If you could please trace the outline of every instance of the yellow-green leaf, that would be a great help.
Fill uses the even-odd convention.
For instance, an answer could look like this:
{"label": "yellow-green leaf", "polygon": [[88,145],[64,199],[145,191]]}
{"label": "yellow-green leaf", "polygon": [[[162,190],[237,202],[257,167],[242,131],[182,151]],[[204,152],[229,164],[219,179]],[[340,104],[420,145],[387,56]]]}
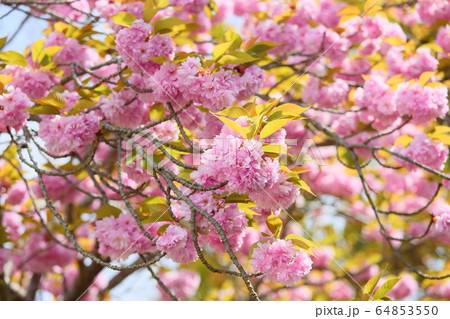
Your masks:
{"label": "yellow-green leaf", "polygon": [[70,108],[69,114],[76,114],[83,110],[93,107],[96,103],[92,101],[84,99],[81,99],[75,103],[71,109]]}
{"label": "yellow-green leaf", "polygon": [[267,226],[274,236],[274,237],[278,238],[280,235],[283,224],[282,220],[278,217],[271,213],[271,215],[267,217],[266,222],[266,224]]}
{"label": "yellow-green leaf", "polygon": [[250,117],[248,112],[246,109],[239,107],[228,107],[230,108],[225,108],[225,109],[217,113],[214,114],[219,115],[235,118],[238,118],[242,116]]}
{"label": "yellow-green leaf", "polygon": [[295,166],[297,167],[292,167],[291,170],[298,174],[303,173],[308,171],[310,170],[303,167],[301,167]]}
{"label": "yellow-green leaf", "polygon": [[259,54],[257,53],[265,52],[280,45],[281,44],[269,41],[260,41],[258,42],[257,42],[252,45],[251,46],[248,51],[253,52]]}
{"label": "yellow-green leaf", "polygon": [[5,74],[0,74],[0,82],[2,85],[6,85],[8,83],[13,80],[13,76]]}
{"label": "yellow-green leaf", "polygon": [[220,120],[226,125],[242,136],[244,138],[246,138],[247,132],[249,130],[247,127],[245,128],[241,126],[236,122],[232,120],[225,117],[219,116],[215,116]]}
{"label": "yellow-green leaf", "polygon": [[442,47],[435,43],[427,43],[425,44],[420,46],[419,48],[427,48],[433,51],[434,52],[436,52],[440,53],[444,52],[442,48]]}
{"label": "yellow-green leaf", "polygon": [[98,210],[95,211],[95,215],[96,214],[98,219],[99,219],[111,216],[118,217],[121,213],[122,212],[119,208],[109,205],[103,205],[105,206],[101,206]]}
{"label": "yellow-green leaf", "polygon": [[304,238],[302,236],[295,234],[290,234],[284,238],[286,239],[284,240],[291,240],[294,245],[299,247],[300,248],[305,250],[309,250],[312,248],[319,248],[319,245],[314,242]]}
{"label": "yellow-green leaf", "polygon": [[7,37],[2,37],[4,38],[0,38],[0,49],[2,49],[5,44],[7,40]]}
{"label": "yellow-green leaf", "polygon": [[0,52],[0,60],[7,64],[19,65],[22,66],[26,67],[29,65],[28,64],[25,57],[21,54],[17,52],[13,51],[3,51],[5,52]]}
{"label": "yellow-green leaf", "polygon": [[337,15],[359,15],[361,12],[359,8],[355,6],[346,6],[337,12]]}
{"label": "yellow-green leaf", "polygon": [[133,14],[126,12],[119,12],[111,17],[114,23],[125,27],[131,27],[131,24],[137,19]]}
{"label": "yellow-green leaf", "polygon": [[403,148],[407,147],[411,142],[413,139],[414,138],[408,135],[402,135],[395,140],[394,145],[395,146],[401,145]]}
{"label": "yellow-green leaf", "polygon": [[238,49],[241,45],[242,44],[242,40],[241,36],[237,33],[231,30],[227,30],[229,31],[225,32],[225,37],[226,41],[232,41],[233,43],[230,48],[230,50],[234,50]]}
{"label": "yellow-green leaf", "polygon": [[144,215],[152,215],[165,212],[168,208],[166,199],[160,196],[151,196],[153,197],[149,197],[140,203],[140,207],[141,211]]}
{"label": "yellow-green leaf", "polygon": [[44,48],[44,39],[41,39],[37,41],[33,44],[31,51],[32,55],[32,60],[36,62],[38,59],[41,53]]}
{"label": "yellow-green leaf", "polygon": [[221,43],[215,46],[213,50],[213,58],[216,59],[220,58],[220,57],[228,51],[233,43],[233,41],[229,41],[227,42]]}
{"label": "yellow-green leaf", "polygon": [[64,109],[65,107],[65,99],[60,93],[54,92],[52,94],[51,92],[48,96],[38,99],[33,99],[33,101],[39,104],[52,106],[58,108]]}
{"label": "yellow-green leaf", "polygon": [[398,74],[393,76],[386,81],[386,85],[387,84],[391,86],[404,82],[406,80],[402,74]]}
{"label": "yellow-green leaf", "polygon": [[378,288],[373,297],[374,300],[378,300],[386,296],[386,295],[398,282],[401,278],[397,277],[386,281],[382,286]]}
{"label": "yellow-green leaf", "polygon": [[364,289],[364,293],[370,296],[372,296],[377,284],[379,281],[382,275],[382,273],[379,274],[373,277],[365,284]]}
{"label": "yellow-green leaf", "polygon": [[149,116],[150,120],[159,120],[163,119],[166,111],[166,109],[162,103],[159,103],[152,105],[150,109]]}
{"label": "yellow-green leaf", "polygon": [[269,136],[277,131],[287,124],[292,120],[290,119],[278,119],[280,120],[275,120],[266,124],[261,131],[260,136],[261,140],[262,139],[266,137]]}
{"label": "yellow-green leaf", "polygon": [[223,65],[230,64],[243,64],[253,62],[259,59],[255,58],[248,54],[244,52],[236,51],[234,51],[229,54],[224,55],[221,59],[220,57],[219,63]]}
{"label": "yellow-green leaf", "polygon": [[397,37],[387,37],[389,38],[385,38],[384,41],[385,42],[388,44],[395,46],[399,46],[406,45],[407,43],[406,41],[401,38]]}
{"label": "yellow-green leaf", "polygon": [[145,0],[145,3],[143,13],[143,17],[145,22],[149,23],[156,14],[158,12],[158,8],[157,4],[155,0]]}
{"label": "yellow-green leaf", "polygon": [[266,153],[270,153],[279,155],[282,154],[286,154],[287,152],[286,148],[283,146],[279,144],[273,143],[268,143],[270,144],[265,144],[262,146],[262,150]]}
{"label": "yellow-green leaf", "polygon": [[159,56],[155,57],[152,57],[148,59],[162,65],[163,64],[168,61],[170,60],[167,57],[163,56]]}
{"label": "yellow-green leaf", "polygon": [[171,31],[175,26],[184,25],[188,24],[189,22],[182,20],[178,18],[172,17],[168,18],[163,17],[159,18],[153,23],[154,33],[167,33]]}
{"label": "yellow-green leaf", "polygon": [[450,133],[450,127],[446,126],[442,126],[443,125],[439,126],[436,126],[434,129],[433,135],[434,134],[441,134]]}
{"label": "yellow-green leaf", "polygon": [[423,72],[420,76],[419,80],[419,84],[422,86],[426,86],[424,85],[430,80],[432,76],[436,74],[436,71],[429,71],[427,72]]}
{"label": "yellow-green leaf", "polygon": [[291,103],[287,103],[283,104],[274,109],[273,112],[280,111],[284,114],[283,115],[297,116],[301,114],[310,108],[311,107],[302,107],[298,105]]}
{"label": "yellow-green leaf", "polygon": [[53,106],[47,105],[37,105],[30,108],[25,109],[25,111],[27,111],[31,114],[60,114],[60,109]]}

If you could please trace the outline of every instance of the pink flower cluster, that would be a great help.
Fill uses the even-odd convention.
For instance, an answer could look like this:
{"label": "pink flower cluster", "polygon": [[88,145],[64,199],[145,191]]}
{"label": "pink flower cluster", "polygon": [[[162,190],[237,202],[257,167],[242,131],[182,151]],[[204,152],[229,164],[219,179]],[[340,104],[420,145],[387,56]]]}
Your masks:
{"label": "pink flower cluster", "polygon": [[446,0],[421,0],[416,5],[416,9],[421,19],[425,24],[429,26],[438,21],[450,21],[450,3]]}
{"label": "pink flower cluster", "polygon": [[172,102],[174,98],[179,104],[185,104],[190,100],[212,111],[218,111],[230,106],[238,99],[244,99],[249,97],[256,93],[262,86],[264,78],[264,73],[262,69],[255,65],[244,69],[242,75],[237,74],[232,71],[222,68],[218,71],[213,73],[209,70],[203,68],[199,58],[188,57],[186,61],[182,63],[179,68],[175,65],[168,62],[164,63],[161,67],[154,75],[152,80],[147,80],[148,86],[154,90],[152,98],[156,101],[167,101]]}
{"label": "pink flower cluster", "polygon": [[58,115],[52,118],[46,118],[41,121],[39,131],[39,135],[45,143],[45,145],[48,151],[56,155],[60,155],[67,154],[73,151],[82,151],[85,146],[90,144],[95,140],[96,134],[99,130],[100,120],[96,115],[90,113],[76,116],[60,116]]}
{"label": "pink flower cluster", "polygon": [[[24,248],[23,267],[27,270],[37,273],[43,274],[50,270],[55,266],[63,267],[67,265],[77,258],[78,254],[75,250],[70,250],[52,241],[46,233],[42,232],[39,233],[35,232],[29,235],[27,242]],[[59,240],[65,241],[63,236],[57,236]]]}
{"label": "pink flower cluster", "polygon": [[143,121],[148,121],[148,106],[142,102],[138,97],[136,100],[136,95],[134,91],[128,88],[124,88],[118,92],[114,92],[110,94],[109,98],[103,97],[100,101],[100,108],[104,116],[107,121],[120,126],[131,128],[136,128],[145,122]]}
{"label": "pink flower cluster", "polygon": [[350,197],[361,192],[362,188],[360,181],[357,177],[346,174],[342,165],[338,163],[335,163],[321,167],[320,170],[313,169],[305,174],[308,184],[315,193],[324,194],[329,194],[340,197]]}
{"label": "pink flower cluster", "polygon": [[[161,280],[177,298],[182,299],[187,299],[193,297],[197,291],[200,285],[201,279],[198,273],[190,270],[180,269],[182,270],[176,271],[165,272],[158,275]],[[168,294],[158,285],[158,290],[160,291],[162,300],[172,300]]]}
{"label": "pink flower cluster", "polygon": [[259,208],[271,210],[286,209],[291,206],[294,202],[296,198],[300,195],[299,189],[293,183],[286,181],[291,177],[285,173],[281,173],[277,181],[270,186],[262,190],[256,191],[249,194],[250,199],[256,202]]}
{"label": "pink flower cluster", "polygon": [[9,65],[0,73],[9,74],[15,78],[8,84],[14,87],[21,89],[23,93],[27,94],[29,98],[34,99],[42,98],[47,95],[50,89],[54,84],[56,76],[48,71],[42,70],[33,70],[29,68],[25,68],[20,66]]}
{"label": "pink flower cluster", "polygon": [[288,286],[292,286],[308,273],[311,269],[312,265],[312,260],[306,252],[300,250],[296,250],[291,241],[280,240],[276,240],[272,242],[260,243],[254,250],[250,262],[257,271],[264,273],[268,280],[280,283]]}
{"label": "pink flower cluster", "polygon": [[396,299],[403,299],[414,294],[418,290],[419,286],[416,279],[411,275],[409,274],[404,274],[401,279],[387,294],[390,297]]}
{"label": "pink flower cluster", "polygon": [[26,95],[22,92],[20,88],[16,88],[9,86],[6,93],[0,94],[0,132],[6,132],[8,127],[13,128],[16,130],[20,130],[29,116],[28,112],[23,110],[30,107],[33,105]]}
{"label": "pink flower cluster", "polygon": [[116,48],[126,64],[134,71],[139,73],[144,72],[152,74],[159,68],[159,64],[149,59],[161,56],[163,57],[172,58],[174,51],[174,44],[170,36],[157,34],[152,36],[151,33],[152,29],[151,25],[141,20],[137,20],[132,23],[131,28],[124,28],[118,32],[116,43],[117,43]]}
{"label": "pink flower cluster", "polygon": [[3,274],[4,270],[4,267],[7,262],[11,259],[11,250],[1,247],[0,248],[0,274]]}
{"label": "pink flower cluster", "polygon": [[416,83],[411,86],[409,83],[401,83],[398,87],[396,94],[396,98],[395,102],[398,110],[401,115],[408,115],[412,117],[414,124],[421,124],[433,120],[437,117],[443,116],[447,113],[448,109],[447,89],[441,86],[432,88],[427,86],[423,87]]}
{"label": "pink flower cluster", "polygon": [[329,289],[330,289],[329,296],[331,300],[340,301],[348,300],[352,299],[355,295],[355,289],[349,284],[346,281],[342,280],[337,280],[331,283],[330,282]]}
{"label": "pink flower cluster", "polygon": [[427,288],[427,293],[429,294],[438,296],[442,298],[450,298],[450,279],[449,281],[448,279],[443,281],[439,281],[433,284]]}
{"label": "pink flower cluster", "polygon": [[[70,1],[67,1],[67,5],[62,2],[61,4],[49,4],[48,9],[60,16],[65,17],[71,20],[78,21],[82,21],[90,11],[89,3],[93,0],[79,0],[75,2],[77,3],[70,4]],[[42,11],[32,9],[33,13],[39,16],[43,14]],[[40,2],[44,4],[48,2],[55,2],[51,0],[38,0],[35,2]],[[83,13],[86,12],[86,14]]]}
{"label": "pink flower cluster", "polygon": [[447,233],[450,229],[450,205],[446,204],[445,204],[437,211],[435,211],[436,218],[435,225],[435,229],[437,233],[443,233],[443,234]]}
{"label": "pink flower cluster", "polygon": [[[448,156],[448,149],[443,143],[439,142],[434,142],[424,134],[420,134],[414,138],[408,146],[404,148],[398,146],[394,148],[395,151],[404,156],[425,165],[437,170],[441,170]],[[396,159],[400,164],[408,169],[408,170],[413,171],[419,167],[414,164],[399,158]]]}
{"label": "pink flower cluster", "polygon": [[[73,38],[66,37],[62,32],[54,31],[47,36],[45,40],[45,47],[54,46],[60,46],[63,48],[55,54],[53,61],[56,63],[64,63],[75,62],[80,64],[86,67],[91,67],[95,65],[100,59],[98,54],[96,50],[86,45],[80,44],[78,40]],[[69,66],[59,66],[67,74],[71,73]]]}
{"label": "pink flower cluster", "polygon": [[321,86],[319,79],[315,77],[311,77],[307,85],[303,88],[302,95],[302,100],[309,105],[317,104],[318,107],[325,108],[334,108],[339,106],[342,102],[346,100],[349,88],[346,82],[340,79],[338,79],[334,82],[328,85]]}
{"label": "pink flower cluster", "polygon": [[157,239],[156,244],[157,248],[167,254],[166,256],[174,261],[179,263],[186,264],[195,261],[197,258],[197,252],[196,252],[192,237],[191,232],[184,228],[176,225],[170,225],[161,236]]}
{"label": "pink flower cluster", "polygon": [[436,37],[436,44],[437,44],[442,47],[442,48],[446,53],[450,53],[450,24],[445,25],[447,26],[443,26],[440,28]]}
{"label": "pink flower cluster", "polygon": [[385,128],[391,125],[399,116],[395,102],[395,93],[389,90],[392,88],[384,82],[386,81],[380,76],[372,76],[365,81],[363,89],[360,87],[355,91],[354,98],[356,105],[363,108],[367,108],[367,114],[363,114],[363,120],[366,122],[376,121],[372,125],[379,128]]}
{"label": "pink flower cluster", "polygon": [[110,257],[115,260],[120,259],[124,260],[133,253],[147,253],[155,251],[155,247],[153,242],[145,236],[145,235],[139,228],[135,220],[131,214],[126,214],[122,213],[117,218],[113,217],[106,217],[95,222],[95,234],[100,245],[99,248],[99,253]]}
{"label": "pink flower cluster", "polygon": [[271,158],[265,156],[263,151],[261,142],[254,140],[246,140],[222,133],[214,138],[213,147],[202,154],[201,160],[201,164],[197,172],[192,173],[192,178],[197,179],[206,186],[213,186],[225,181],[228,181],[226,188],[233,192],[247,194],[264,189],[271,186],[278,181],[279,175],[279,163]]}
{"label": "pink flower cluster", "polygon": [[191,14],[199,14],[209,2],[209,0],[169,0],[170,4],[174,6],[178,6],[182,7],[183,11],[185,11]]}
{"label": "pink flower cluster", "polygon": [[[76,197],[78,195],[77,192],[72,185],[61,176],[43,175],[42,178],[49,199],[55,201],[59,200],[61,203],[66,204],[72,202]],[[44,197],[42,190],[41,190],[38,179],[32,189],[34,193],[39,197]],[[73,183],[77,185],[78,181],[74,175],[70,175],[66,178]]]}
{"label": "pink flower cluster", "polygon": [[431,50],[427,48],[421,48],[417,49],[416,54],[410,57],[406,61],[403,57],[403,55],[400,50],[393,48],[388,51],[386,55],[386,62],[392,74],[402,74],[408,78],[419,78],[423,72],[434,71],[436,70],[438,65],[438,61],[432,54]]}
{"label": "pink flower cluster", "polygon": [[24,182],[22,181],[18,181],[8,190],[7,194],[6,203],[12,205],[19,205],[23,203],[28,200],[29,196],[27,188]]}
{"label": "pink flower cluster", "polygon": [[[232,248],[236,250],[242,246],[248,221],[244,212],[238,209],[237,203],[225,203],[225,200],[214,196],[212,192],[199,192],[189,196],[194,204],[208,214],[212,216],[223,229]],[[196,223],[196,227],[201,230],[202,235],[200,238],[203,242],[207,242],[214,250],[224,252],[225,248],[215,227],[204,217],[197,213]],[[191,219],[191,208],[184,202],[177,202],[172,209],[179,219],[183,218],[190,223]]]}

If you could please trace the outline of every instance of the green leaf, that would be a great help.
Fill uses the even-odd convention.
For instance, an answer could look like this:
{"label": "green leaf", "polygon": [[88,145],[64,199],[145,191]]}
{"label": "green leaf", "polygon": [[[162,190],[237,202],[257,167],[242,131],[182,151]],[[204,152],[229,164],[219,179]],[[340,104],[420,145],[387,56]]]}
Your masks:
{"label": "green leaf", "polygon": [[273,233],[274,237],[278,238],[280,236],[283,225],[283,223],[281,219],[273,214],[272,212],[271,215],[267,217],[266,222],[266,224],[270,231]]}
{"label": "green leaf", "polygon": [[214,114],[219,115],[235,118],[238,118],[242,116],[250,117],[249,116],[249,114],[247,110],[241,107],[229,107],[217,113]]}
{"label": "green leaf", "polygon": [[379,281],[382,275],[382,273],[379,274],[371,278],[364,286],[364,293],[368,295],[369,297],[372,296],[377,284]]}
{"label": "green leaf", "polygon": [[25,109],[25,111],[27,111],[31,114],[56,114],[56,115],[60,114],[60,109],[53,106],[47,105],[37,105],[30,108]]}
{"label": "green leaf", "polygon": [[283,119],[275,120],[266,124],[263,128],[260,133],[260,138],[262,139],[273,134],[274,133],[290,122],[293,119],[287,118],[289,119]]}
{"label": "green leaf", "polygon": [[382,286],[378,288],[373,297],[374,300],[382,299],[382,298],[386,296],[386,295],[398,282],[398,281],[402,278],[398,277],[386,281]]}
{"label": "green leaf", "polygon": [[105,206],[101,206],[98,210],[95,211],[95,215],[96,214],[98,219],[101,219],[106,217],[113,216],[117,218],[121,213],[122,212],[119,208],[109,205],[103,205]]}
{"label": "green leaf", "polygon": [[158,103],[151,106],[149,113],[149,116],[150,120],[162,120],[164,117],[166,110],[166,109],[162,103]]}
{"label": "green leaf", "polygon": [[0,38],[0,49],[2,49],[5,44],[7,40],[7,37],[2,37],[4,38]]}
{"label": "green leaf", "polygon": [[5,52],[0,52],[0,60],[5,62],[3,63],[8,64],[18,65],[26,67],[28,66],[28,64],[25,57],[21,54],[17,52],[13,51],[3,51]]}
{"label": "green leaf", "polygon": [[48,96],[38,99],[33,99],[33,101],[39,104],[43,105],[47,105],[62,109],[66,108],[65,107],[65,99],[60,93],[54,92],[52,94],[51,92]]}
{"label": "green leaf", "polygon": [[69,113],[70,115],[79,113],[81,111],[92,107],[95,106],[96,102],[84,99],[80,99],[80,100],[76,102],[70,110]]}
{"label": "green leaf", "polygon": [[133,14],[126,12],[119,12],[111,17],[114,23],[125,27],[131,27],[131,24],[137,19]]}
{"label": "green leaf", "polygon": [[158,8],[157,4],[155,0],[145,0],[145,3],[143,13],[143,17],[145,22],[149,23],[156,14],[158,12]]}

